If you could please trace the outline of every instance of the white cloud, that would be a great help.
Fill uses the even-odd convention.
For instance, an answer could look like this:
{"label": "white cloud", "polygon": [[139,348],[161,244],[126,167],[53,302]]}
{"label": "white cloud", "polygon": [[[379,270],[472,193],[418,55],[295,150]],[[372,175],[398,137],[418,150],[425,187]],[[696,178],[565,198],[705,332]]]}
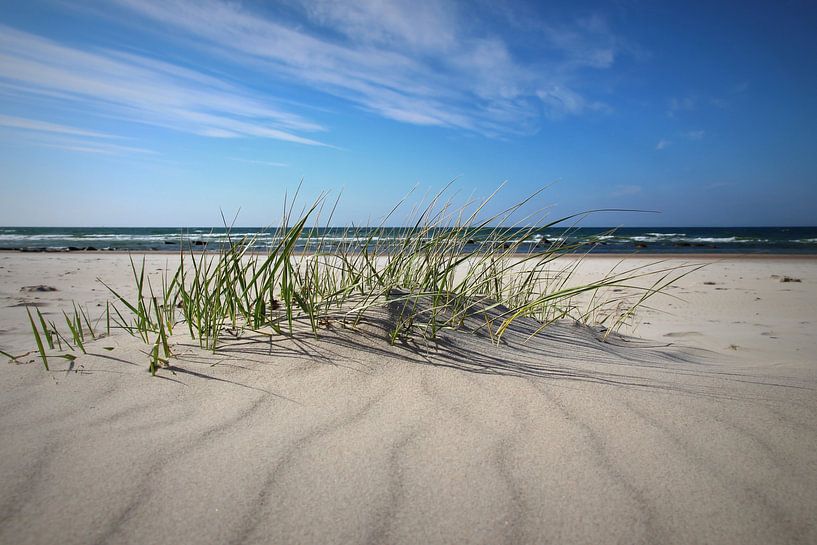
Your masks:
{"label": "white cloud", "polygon": [[14,129],[20,129],[28,131],[63,134],[97,138],[112,138],[112,135],[86,130],[64,125],[29,119],[10,116],[0,115],[0,127],[4,127]]}
{"label": "white cloud", "polygon": [[0,138],[17,143],[21,141],[40,146],[51,147],[74,152],[114,155],[147,154],[157,154],[154,151],[140,147],[111,143],[110,139],[120,139],[115,135],[82,129],[70,126],[31,119],[12,116],[0,115]]}
{"label": "white cloud", "polygon": [[0,140],[15,144],[24,143],[39,146],[43,146],[73,152],[120,156],[137,154],[144,155],[158,155],[155,151],[142,147],[110,143],[108,139],[95,140],[87,138],[76,137],[71,133],[66,133],[62,131],[47,131],[20,129],[12,125],[0,124]]}
{"label": "white cloud", "polygon": [[656,150],[662,150],[667,148],[671,143],[671,141],[664,139],[660,139],[657,143],[655,147]]}
{"label": "white cloud", "polygon": [[125,146],[95,142],[65,142],[61,143],[57,142],[47,143],[49,142],[41,142],[41,145],[58,148],[67,151],[108,155],[156,154],[156,152],[145,148],[132,146]]}
{"label": "white cloud", "polygon": [[690,130],[692,131],[687,131],[684,135],[687,139],[692,140],[702,140],[705,136],[705,130]]}
{"label": "white cloud", "polygon": [[[621,44],[599,15],[560,23],[527,18],[523,26],[486,20],[500,12],[494,5],[473,6],[429,0],[364,0],[349,3],[326,0],[290,0],[261,7],[217,0],[116,0],[71,6],[84,17],[93,17],[156,38],[129,44],[125,33],[119,50],[68,44],[0,25],[0,95],[29,102],[37,101],[79,112],[213,138],[259,137],[309,145],[327,145],[313,135],[327,128],[293,111],[305,111],[290,98],[303,90],[333,95],[377,115],[403,123],[456,128],[492,136],[532,133],[542,117],[575,116],[610,108],[586,92],[588,74],[610,69],[622,49]],[[174,61],[164,60],[167,49],[174,50]],[[504,26],[505,35],[485,30]],[[254,81],[255,89],[236,82]]]}
{"label": "white cloud", "polygon": [[450,50],[456,46],[456,36],[458,21],[452,4],[428,0],[401,1],[363,0],[346,3],[329,0],[313,0],[300,3],[300,7],[310,19],[324,26],[333,28],[354,41],[393,47],[397,44],[419,52]]}
{"label": "white cloud", "polygon": [[582,71],[608,69],[615,61],[617,44],[601,18],[591,17],[569,25],[540,25],[538,37],[547,41],[547,51],[538,53],[532,60],[522,61],[504,37],[484,32],[478,24],[473,24],[474,14],[455,3],[364,0],[352,3],[292,0],[288,5],[298,21],[282,16],[271,17],[233,3],[210,0],[117,0],[118,4],[130,11],[133,22],[146,21],[164,36],[176,35],[211,55],[230,62],[233,66],[264,74],[272,82],[301,85],[340,97],[383,117],[414,124],[454,127],[490,134],[530,132],[542,111],[555,115],[576,115],[603,107],[579,91]]}
{"label": "white cloud", "polygon": [[269,105],[266,101],[250,91],[202,73],[145,57],[108,50],[84,51],[62,45],[47,39],[0,25],[0,91],[17,96],[57,99],[63,104],[87,112],[204,136],[232,137],[253,136],[311,145],[324,145],[319,141],[296,134],[300,132],[324,130],[321,126],[291,113]]}

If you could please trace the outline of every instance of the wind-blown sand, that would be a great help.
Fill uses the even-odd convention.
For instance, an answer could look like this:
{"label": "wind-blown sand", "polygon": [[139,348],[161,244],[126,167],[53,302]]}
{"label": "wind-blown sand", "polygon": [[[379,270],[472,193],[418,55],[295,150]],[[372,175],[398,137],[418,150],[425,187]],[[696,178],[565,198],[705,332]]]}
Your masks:
{"label": "wind-blown sand", "polygon": [[[524,345],[533,324],[520,322],[498,347],[482,336],[446,333],[437,347],[387,344],[384,335],[391,316],[385,310],[364,326],[369,335],[336,324],[317,341],[308,334],[267,344],[234,341],[216,356],[202,352],[181,334],[172,369],[150,378],[143,345],[122,334],[96,341],[72,367],[53,361],[54,372],[46,373],[33,355],[22,359],[33,363],[0,365],[0,543],[816,543],[817,531],[817,259],[726,259],[683,279],[670,293],[684,299],[652,299],[634,332],[646,340],[613,336],[604,344],[594,330],[564,322]],[[0,349],[18,354],[33,348],[22,303],[55,314],[73,299],[89,302],[92,310],[107,297],[96,276],[124,288],[130,271],[125,255],[0,255]],[[581,264],[576,280],[607,272],[617,258],[593,257]],[[174,256],[149,255],[148,269],[155,272]],[[58,292],[19,291],[33,285],[53,286]],[[629,257],[628,264],[655,260]],[[781,283],[783,275],[802,280]]]}

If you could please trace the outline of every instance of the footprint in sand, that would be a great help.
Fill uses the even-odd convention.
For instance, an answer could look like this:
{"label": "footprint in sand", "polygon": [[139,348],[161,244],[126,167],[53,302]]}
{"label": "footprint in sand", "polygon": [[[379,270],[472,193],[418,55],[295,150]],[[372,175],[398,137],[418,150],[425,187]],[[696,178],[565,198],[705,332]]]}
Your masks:
{"label": "footprint in sand", "polygon": [[686,332],[672,332],[664,334],[665,338],[666,337],[678,338],[681,337],[702,336],[702,333],[695,331],[688,331]]}
{"label": "footprint in sand", "polygon": [[14,304],[6,305],[10,308],[17,307],[43,307],[48,305],[48,302],[32,301],[20,301]]}
{"label": "footprint in sand", "polygon": [[55,287],[44,285],[35,285],[33,286],[25,286],[19,289],[22,292],[28,292],[32,293],[41,292],[50,292],[59,291]]}

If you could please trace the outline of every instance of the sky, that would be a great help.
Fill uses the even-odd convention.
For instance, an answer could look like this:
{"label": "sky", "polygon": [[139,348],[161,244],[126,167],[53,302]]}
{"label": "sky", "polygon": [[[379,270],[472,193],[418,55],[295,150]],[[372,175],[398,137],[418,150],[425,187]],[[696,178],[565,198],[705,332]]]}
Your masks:
{"label": "sky", "polygon": [[600,208],[636,209],[640,212],[595,213],[583,221],[586,226],[654,226],[817,225],[817,6],[812,2],[498,2],[281,0],[274,2],[204,0],[0,1],[0,226],[208,226],[239,213],[238,226],[276,225],[284,198],[300,186],[305,202],[323,192],[341,198],[334,224],[376,222],[410,190],[417,199],[452,182],[453,199],[484,198],[504,183],[492,206],[499,210],[544,187],[535,207],[546,207],[551,217]]}

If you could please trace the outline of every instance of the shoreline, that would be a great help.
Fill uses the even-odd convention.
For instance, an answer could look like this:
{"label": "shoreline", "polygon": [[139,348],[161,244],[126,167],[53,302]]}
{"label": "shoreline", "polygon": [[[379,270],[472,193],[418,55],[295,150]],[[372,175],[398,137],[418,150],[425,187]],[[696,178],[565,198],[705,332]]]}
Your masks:
{"label": "shoreline", "polygon": [[[741,259],[795,259],[810,260],[817,259],[817,253],[751,253],[723,251],[725,252],[699,253],[672,252],[640,253],[605,252],[571,253],[561,254],[561,258],[633,258],[646,259],[654,257],[661,259],[675,258],[706,259],[736,258]],[[180,255],[180,251],[164,250],[146,250],[142,249],[132,250],[86,250],[38,249],[34,250],[0,249],[0,255],[144,255]],[[293,255],[314,255],[314,251],[297,250]],[[266,252],[254,251],[248,251],[246,255],[266,255]],[[526,251],[510,255],[514,257],[529,255]],[[194,255],[199,255],[206,252],[206,250],[193,250]],[[218,255],[216,250],[211,250],[210,255]],[[191,251],[185,251],[183,255],[190,255]]]}

